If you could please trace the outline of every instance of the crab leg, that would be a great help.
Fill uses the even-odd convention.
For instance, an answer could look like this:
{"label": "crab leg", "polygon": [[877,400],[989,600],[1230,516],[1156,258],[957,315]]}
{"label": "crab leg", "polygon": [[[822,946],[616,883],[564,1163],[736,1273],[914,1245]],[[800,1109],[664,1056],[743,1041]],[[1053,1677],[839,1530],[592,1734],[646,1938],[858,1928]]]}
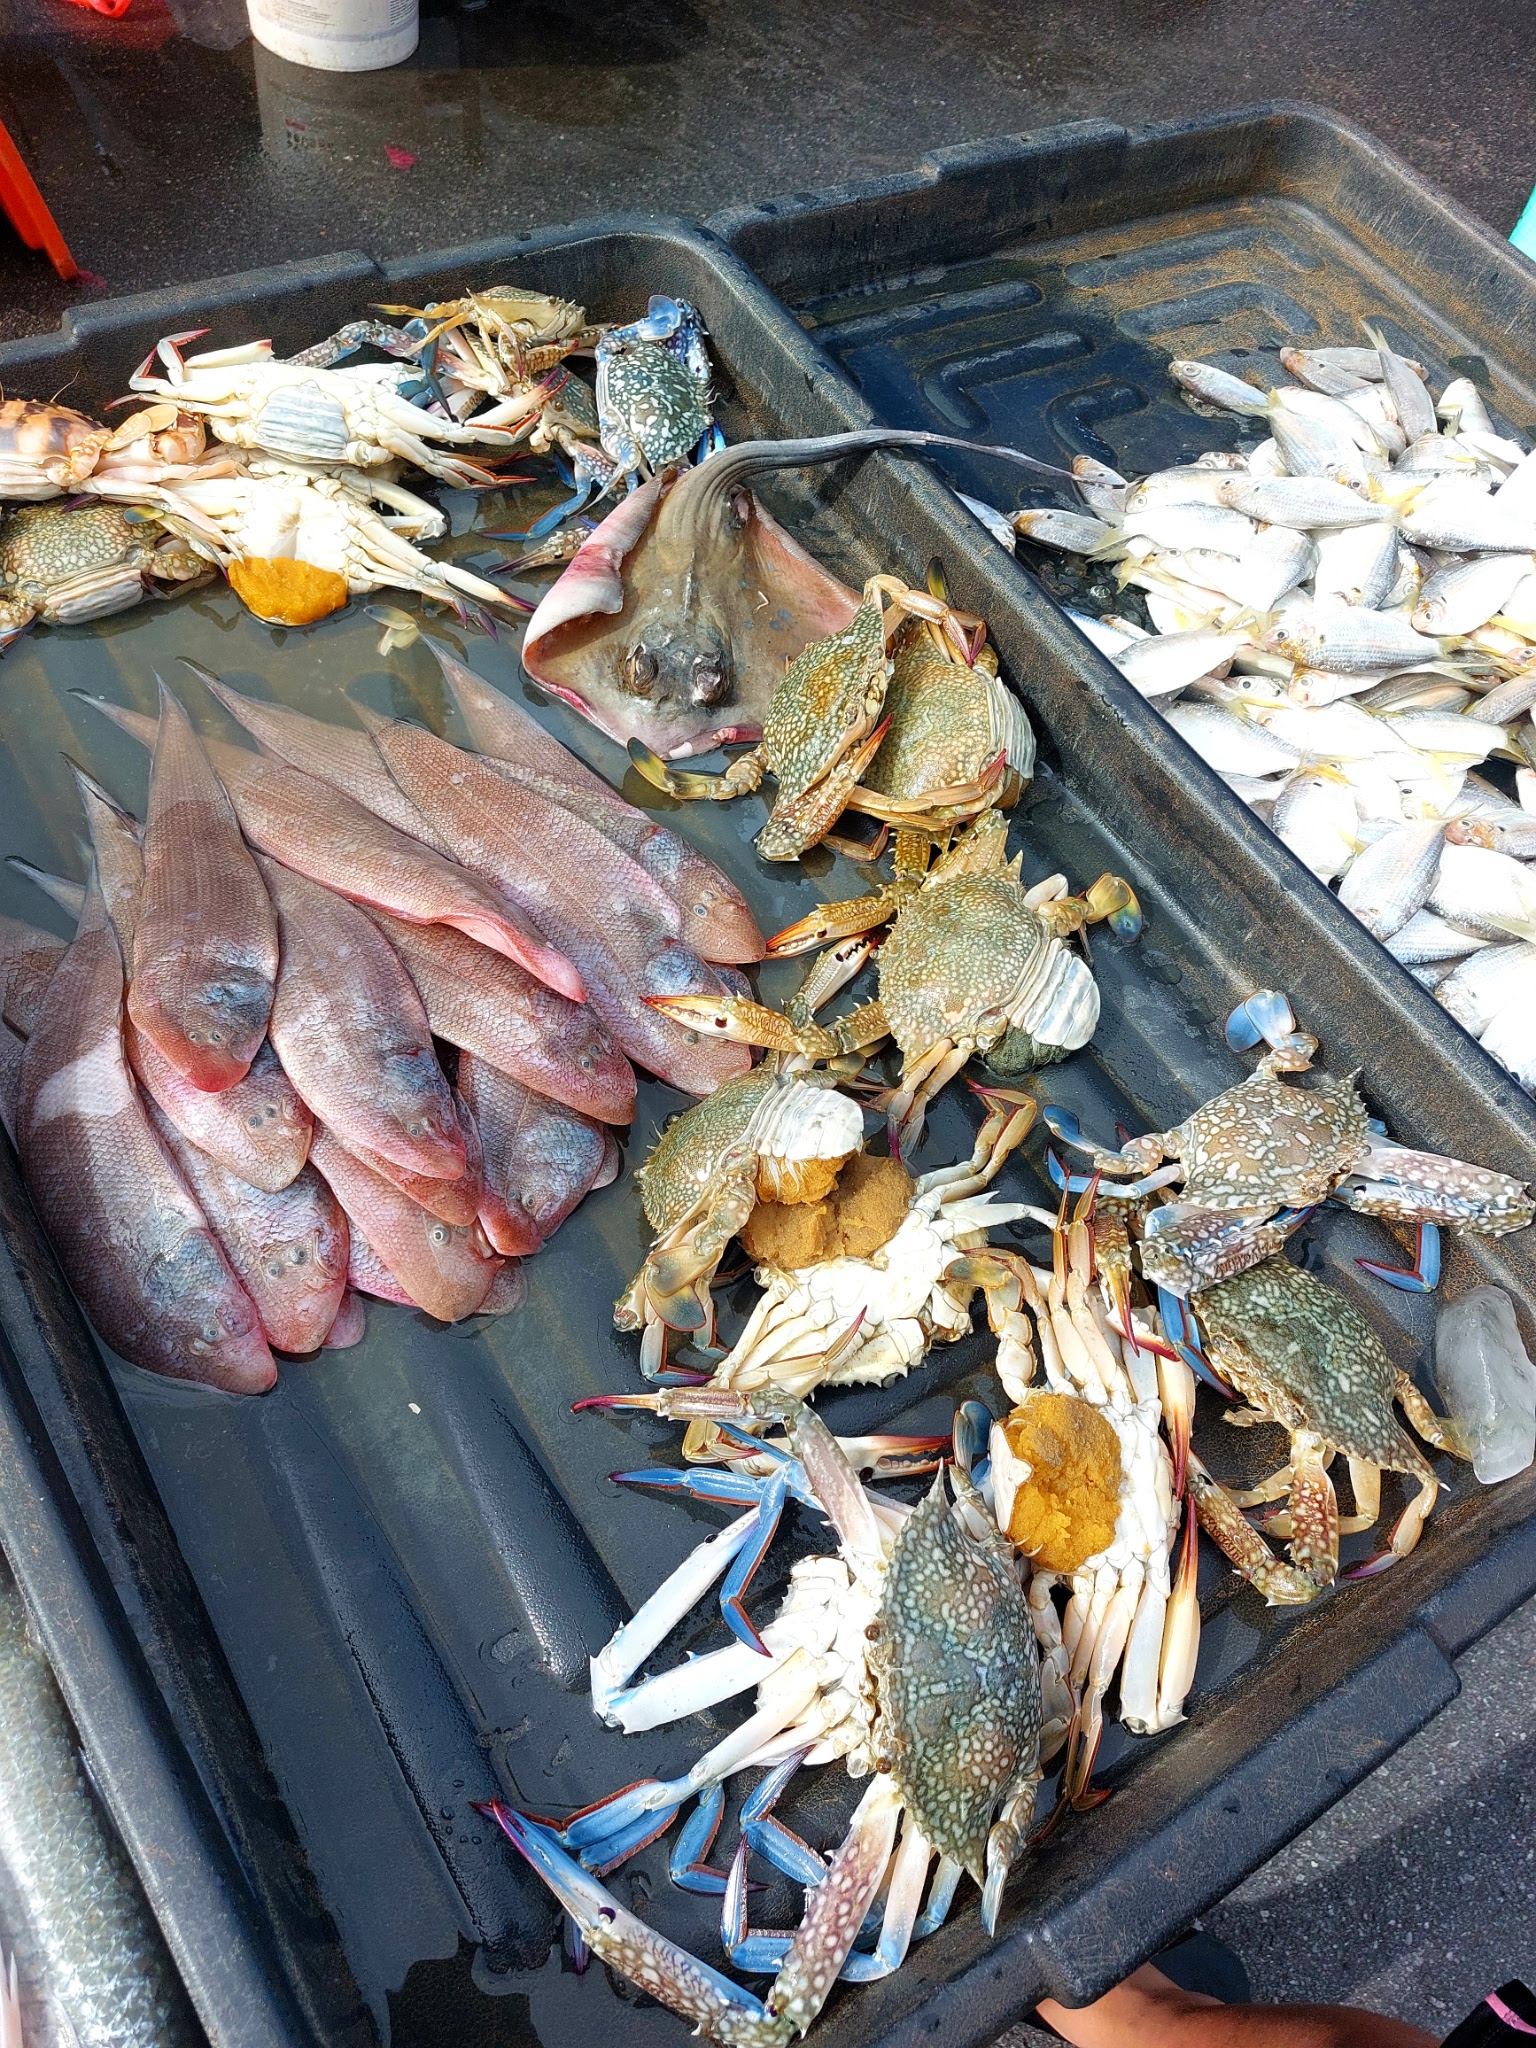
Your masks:
{"label": "crab leg", "polygon": [[1439,1416],[1429,1405],[1408,1374],[1404,1372],[1398,1375],[1394,1395],[1417,1432],[1435,1447],[1464,1460],[1470,1459],[1471,1449],[1459,1424],[1452,1419]]}
{"label": "crab leg", "polygon": [[1400,1290],[1414,1292],[1432,1292],[1438,1286],[1441,1266],[1441,1246],[1439,1226],[1422,1220],[1417,1227],[1416,1249],[1413,1264],[1407,1268],[1398,1268],[1368,1259],[1357,1259],[1356,1264],[1362,1270]]}
{"label": "crab leg", "polygon": [[879,1889],[892,1855],[901,1801],[891,1780],[882,1774],[874,1777],[855,1811],[847,1837],[834,1856],[825,1878],[808,1895],[804,1916],[767,2001],[767,2010],[786,2030],[804,2034],[820,2010],[861,1929],[868,1907]]}
{"label": "crab leg", "polygon": [[1156,1715],[1145,1732],[1158,1733],[1183,1719],[1183,1706],[1194,1679],[1200,1639],[1201,1618],[1197,1595],[1198,1557],[1197,1519],[1192,1498],[1184,1504],[1184,1530],[1179,1569],[1168,1604],[1162,1642]]}
{"label": "crab leg", "polygon": [[1258,1531],[1247,1522],[1224,1488],[1212,1478],[1192,1450],[1188,1462],[1188,1486],[1200,1523],[1240,1573],[1252,1583],[1270,1605],[1302,1605],[1314,1599],[1322,1588],[1310,1575],[1276,1558]]}
{"label": "crab leg", "polygon": [[904,1071],[901,1083],[888,1104],[887,1117],[893,1140],[893,1149],[902,1152],[915,1146],[921,1137],[928,1105],[964,1066],[974,1049],[974,1041],[966,1038],[958,1043],[943,1038],[909,1071]]}
{"label": "crab leg", "polygon": [[593,1712],[610,1725],[617,1725],[620,1697],[629,1679],[729,1566],[759,1528],[756,1505],[723,1530],[716,1532],[692,1551],[632,1617],[589,1662]]}
{"label": "crab leg", "polygon": [[922,1905],[928,1872],[934,1851],[909,1812],[905,1817],[900,1841],[890,1873],[885,1909],[875,1952],[871,1955],[851,1954],[840,1972],[844,1981],[873,1982],[893,1973],[905,1959]]}
{"label": "crab leg", "polygon": [[1374,1525],[1380,1513],[1381,1468],[1370,1461],[1352,1458],[1347,1460],[1356,1513],[1340,1520],[1340,1533],[1360,1533]]}
{"label": "crab leg", "polygon": [[955,1859],[945,1855],[940,1857],[929,1892],[927,1905],[913,1927],[913,1938],[919,1940],[936,1931],[946,1918],[951,1907],[960,1879],[964,1873],[963,1868]]}
{"label": "crab leg", "polygon": [[734,2048],[786,2048],[791,2034],[755,1997],[641,1922],[559,1845],[555,1832],[493,1800],[485,1809],[559,1900],[576,1925],[589,1950],[631,1982],[695,2023],[698,2031]]}

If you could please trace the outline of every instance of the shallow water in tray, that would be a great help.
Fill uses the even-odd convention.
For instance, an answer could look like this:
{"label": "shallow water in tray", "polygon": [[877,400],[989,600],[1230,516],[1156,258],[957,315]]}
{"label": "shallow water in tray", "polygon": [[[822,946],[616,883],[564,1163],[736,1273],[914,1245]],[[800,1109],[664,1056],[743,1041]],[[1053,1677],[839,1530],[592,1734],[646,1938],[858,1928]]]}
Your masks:
{"label": "shallow water in tray", "polygon": [[[472,1806],[499,1792],[531,1810],[559,1813],[645,1773],[672,1774],[715,1738],[716,1717],[626,1741],[597,1727],[585,1698],[586,1657],[723,1514],[611,1485],[614,1467],[670,1462],[676,1432],[648,1418],[572,1417],[571,1403],[589,1393],[639,1387],[635,1342],[612,1331],[611,1303],[642,1257],[645,1231],[629,1171],[683,1097],[645,1080],[620,1180],[588,1201],[528,1269],[528,1305],[515,1316],[451,1328],[374,1301],[358,1348],[283,1366],[278,1390],[259,1402],[173,1385],[113,1362],[114,1378],[340,1931],[364,1998],[409,2041],[680,2040],[674,2018],[560,1966],[548,1899]],[[152,713],[161,672],[206,732],[241,737],[177,657],[204,663],[236,688],[345,721],[349,694],[462,740],[424,645],[384,658],[361,605],[303,632],[263,627],[220,584],[74,632],[35,631],[0,666],[0,850],[78,877],[80,822],[66,754],[142,814],[148,757],[70,691],[96,693]],[[1047,1092],[1101,1136],[1175,1113],[1236,1077],[1238,1067],[1181,995],[1177,925],[1152,917],[1140,948],[1093,939],[1106,1016],[1097,1048],[1052,1071]],[[767,931],[866,884],[851,863],[818,853],[799,868],[765,867],[750,848],[765,806],[755,797],[729,806],[691,805],[671,819],[738,879]],[[903,1386],[827,1399],[836,1428],[944,1430],[957,1393],[997,1399],[984,1335],[938,1353]],[[1046,771],[1014,816],[1029,879],[1061,866],[1078,885],[1125,858]],[[667,1884],[663,1843],[618,1877],[619,1896],[705,1957],[720,1961],[714,1905]],[[834,1842],[854,1792],[841,1771],[805,1774],[783,1811],[812,1841]],[[565,709],[523,692],[541,720],[584,759],[616,781],[620,751]],[[951,1088],[932,1121],[921,1165],[964,1156],[976,1121],[970,1097]],[[801,1514],[773,1548],[753,1600],[770,1613],[793,1557],[824,1542],[817,1519]],[[444,635],[501,688],[518,691],[515,626],[496,645],[449,622]],[[1250,1658],[1274,1624],[1247,1594],[1241,1625],[1211,1634],[1223,1677]],[[64,916],[10,869],[0,870],[0,909],[65,930]],[[1269,1468],[1277,1445],[1206,1428],[1212,1464]],[[1046,1201],[1038,1136],[998,1185]],[[1408,1359],[1422,1341],[1428,1310],[1397,1297],[1394,1346]],[[782,1882],[752,1902],[757,1924],[791,1925],[798,1897]],[[525,496],[479,508],[484,528],[519,524],[541,501]],[[817,552],[837,556],[810,498],[789,501]],[[780,1002],[799,981],[800,962],[762,971],[764,998]],[[721,1632],[706,1603],[677,1641],[713,1646]],[[473,566],[506,551],[467,531],[454,550]],[[1232,1600],[1237,1582],[1206,1558],[1211,1606]],[[754,1297],[745,1276],[726,1292],[728,1332]],[[658,808],[680,809],[629,774],[625,796]],[[1329,1232],[1351,1253],[1367,1227],[1339,1217]],[[1112,1728],[1102,1754],[1109,1770],[1130,1745]]]}

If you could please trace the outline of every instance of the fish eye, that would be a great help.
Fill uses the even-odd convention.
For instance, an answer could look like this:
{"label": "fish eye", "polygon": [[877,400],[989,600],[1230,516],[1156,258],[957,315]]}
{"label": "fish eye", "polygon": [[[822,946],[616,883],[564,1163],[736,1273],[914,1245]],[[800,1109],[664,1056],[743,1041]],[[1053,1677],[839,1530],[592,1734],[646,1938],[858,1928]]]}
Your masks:
{"label": "fish eye", "polygon": [[259,1130],[264,1120],[264,1116],[260,1111],[247,1117],[247,1127],[252,1130]]}
{"label": "fish eye", "polygon": [[432,1227],[429,1233],[430,1240],[434,1245],[443,1246],[449,1242],[450,1233],[446,1225],[438,1221]]}
{"label": "fish eye", "polygon": [[293,1266],[298,1267],[303,1266],[307,1261],[308,1254],[306,1248],[301,1245],[293,1246],[290,1256],[290,1261]]}
{"label": "fish eye", "polygon": [[268,1276],[275,1280],[283,1278],[284,1269],[283,1261],[279,1258],[269,1263],[266,1269]]}

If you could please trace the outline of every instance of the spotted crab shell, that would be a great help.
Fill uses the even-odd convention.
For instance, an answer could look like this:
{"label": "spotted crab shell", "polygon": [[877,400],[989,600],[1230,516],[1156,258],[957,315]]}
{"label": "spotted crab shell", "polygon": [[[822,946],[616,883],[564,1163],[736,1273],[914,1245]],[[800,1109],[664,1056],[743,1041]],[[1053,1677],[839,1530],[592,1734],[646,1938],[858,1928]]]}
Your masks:
{"label": "spotted crab shell", "polygon": [[829,1190],[843,1164],[863,1143],[863,1116],[858,1104],[838,1090],[833,1076],[817,1071],[782,1073],[761,1064],[731,1079],[668,1125],[638,1177],[647,1219],[661,1232],[682,1220],[705,1193],[731,1151],[756,1155],[758,1198],[789,1203],[820,1200]]}
{"label": "spotted crab shell", "polygon": [[889,1770],[913,1819],[932,1845],[984,1882],[987,1833],[1003,1793],[1032,1762],[1042,1721],[1039,1670],[1027,1603],[1016,1577],[1008,1543],[989,1523],[982,1534],[973,1536],[951,1507],[943,1473],[903,1526],[890,1557],[870,1661],[879,1704],[878,1764]]}
{"label": "spotted crab shell", "polygon": [[901,912],[881,953],[880,996],[899,1048],[910,1059],[944,1039],[973,1039],[985,1053],[1013,1026],[1061,1052],[1078,1049],[1091,1038],[1099,1016],[1099,993],[1090,971],[1026,904],[1017,878],[1006,872],[956,875],[923,888]]}

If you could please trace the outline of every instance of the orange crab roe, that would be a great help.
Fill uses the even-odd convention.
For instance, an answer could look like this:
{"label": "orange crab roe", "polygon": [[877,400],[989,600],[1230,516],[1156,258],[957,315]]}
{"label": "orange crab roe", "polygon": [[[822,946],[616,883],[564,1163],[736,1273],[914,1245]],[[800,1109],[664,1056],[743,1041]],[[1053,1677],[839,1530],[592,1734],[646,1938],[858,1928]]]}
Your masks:
{"label": "orange crab roe", "polygon": [[233,560],[226,572],[230,583],[250,611],[267,623],[286,626],[299,626],[313,623],[346,605],[349,594],[346,578],[337,572],[295,559],[248,556]]}
{"label": "orange crab roe", "polygon": [[1006,1530],[1011,1540],[1044,1569],[1067,1575],[1108,1546],[1113,1537],[1121,1475],[1121,1452],[1115,1430],[1088,1402],[1068,1394],[1044,1390],[1032,1392],[1002,1423],[1009,1449],[1031,1471],[1018,1485]]}

